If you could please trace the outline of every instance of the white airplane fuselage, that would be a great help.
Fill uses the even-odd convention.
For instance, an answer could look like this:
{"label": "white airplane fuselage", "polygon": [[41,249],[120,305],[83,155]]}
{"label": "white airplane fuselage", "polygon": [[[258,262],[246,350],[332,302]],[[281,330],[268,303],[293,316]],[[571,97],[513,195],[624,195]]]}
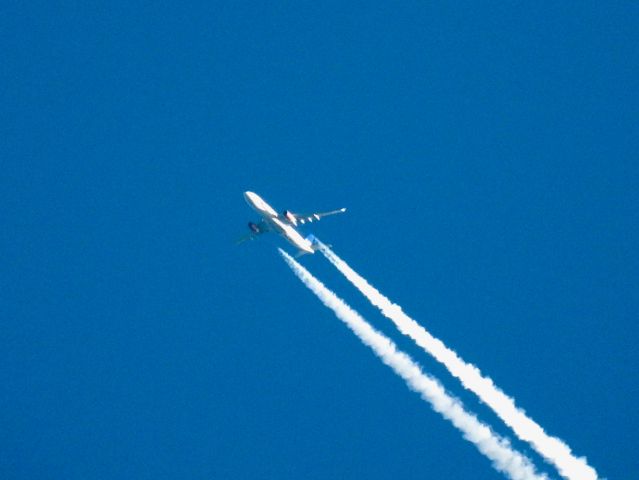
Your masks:
{"label": "white airplane fuselage", "polygon": [[293,226],[283,222],[279,217],[277,212],[265,201],[261,197],[255,193],[248,191],[244,193],[244,197],[247,202],[262,218],[271,230],[278,233],[282,236],[290,243],[299,250],[304,253],[315,253],[311,242],[303,237]]}

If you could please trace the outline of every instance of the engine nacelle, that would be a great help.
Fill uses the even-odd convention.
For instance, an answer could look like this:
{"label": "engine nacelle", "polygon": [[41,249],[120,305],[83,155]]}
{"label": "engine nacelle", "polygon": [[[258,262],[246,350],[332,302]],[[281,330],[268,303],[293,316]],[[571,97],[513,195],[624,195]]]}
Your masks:
{"label": "engine nacelle", "polygon": [[287,210],[283,210],[283,215],[288,222],[293,225],[297,225],[297,220],[294,214],[291,212]]}
{"label": "engine nacelle", "polygon": [[248,225],[249,229],[253,232],[257,234],[258,233],[260,233],[260,229],[259,228],[255,223],[251,222],[249,222]]}

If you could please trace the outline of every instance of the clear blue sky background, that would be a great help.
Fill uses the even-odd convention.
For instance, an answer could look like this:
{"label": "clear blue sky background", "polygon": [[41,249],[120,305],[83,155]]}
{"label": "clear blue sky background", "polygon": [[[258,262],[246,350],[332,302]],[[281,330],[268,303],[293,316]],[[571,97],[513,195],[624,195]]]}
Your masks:
{"label": "clear blue sky background", "polygon": [[[320,2],[250,2],[157,3],[11,2],[2,5],[0,92],[1,223],[0,476],[7,479],[272,479],[502,478],[475,449],[413,393],[300,284],[277,255],[278,237],[233,246],[253,216],[241,192],[255,190],[279,210],[313,211],[346,206],[349,214],[323,221],[309,229],[433,333],[489,375],[550,433],[560,437],[608,478],[637,478],[639,262],[638,131],[639,7],[628,2],[498,3],[454,2]],[[510,434],[500,421],[427,356],[409,343],[318,255],[303,258],[302,263],[398,343],[502,435]],[[524,444],[515,441],[546,473],[558,475]]]}

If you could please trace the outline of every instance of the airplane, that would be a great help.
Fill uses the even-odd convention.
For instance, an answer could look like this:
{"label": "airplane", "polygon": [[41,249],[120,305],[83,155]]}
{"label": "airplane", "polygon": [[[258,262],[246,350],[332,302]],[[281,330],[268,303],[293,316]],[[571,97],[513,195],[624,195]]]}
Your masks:
{"label": "airplane", "polygon": [[274,232],[279,234],[295,247],[299,250],[297,256],[307,254],[313,254],[317,249],[312,236],[305,238],[296,230],[297,225],[317,221],[326,216],[345,212],[346,208],[326,212],[309,214],[298,214],[285,210],[280,215],[265,201],[257,194],[246,190],[244,197],[247,202],[262,218],[258,223],[249,222],[248,226],[251,231],[249,234],[239,239],[235,244],[240,244],[247,240],[252,240],[256,238],[260,235],[269,232]]}

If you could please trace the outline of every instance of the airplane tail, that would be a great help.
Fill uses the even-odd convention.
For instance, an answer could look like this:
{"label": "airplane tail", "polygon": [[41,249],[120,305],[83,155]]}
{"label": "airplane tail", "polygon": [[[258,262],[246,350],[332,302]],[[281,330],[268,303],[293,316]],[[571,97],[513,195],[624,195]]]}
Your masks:
{"label": "airplane tail", "polygon": [[[313,251],[313,253],[318,251],[319,249],[320,251],[320,240],[313,235],[311,234],[304,239],[311,243],[311,248]],[[295,254],[294,258],[298,258],[304,255],[311,253],[311,252],[306,251],[302,250],[300,250]],[[330,245],[326,245],[328,248],[332,247],[332,245],[328,244]]]}
{"label": "airplane tail", "polygon": [[311,252],[304,250],[300,250],[296,253],[294,257],[297,258],[310,253],[314,253],[319,250],[319,239],[318,239],[314,236],[311,234],[304,239],[309,242],[310,242],[310,246],[312,250],[312,252]]}
{"label": "airplane tail", "polygon": [[[317,251],[320,249],[320,241],[318,238],[311,234],[309,234],[306,238],[310,243],[311,241],[311,247],[315,253]],[[330,247],[332,247],[331,243],[324,246]]]}

